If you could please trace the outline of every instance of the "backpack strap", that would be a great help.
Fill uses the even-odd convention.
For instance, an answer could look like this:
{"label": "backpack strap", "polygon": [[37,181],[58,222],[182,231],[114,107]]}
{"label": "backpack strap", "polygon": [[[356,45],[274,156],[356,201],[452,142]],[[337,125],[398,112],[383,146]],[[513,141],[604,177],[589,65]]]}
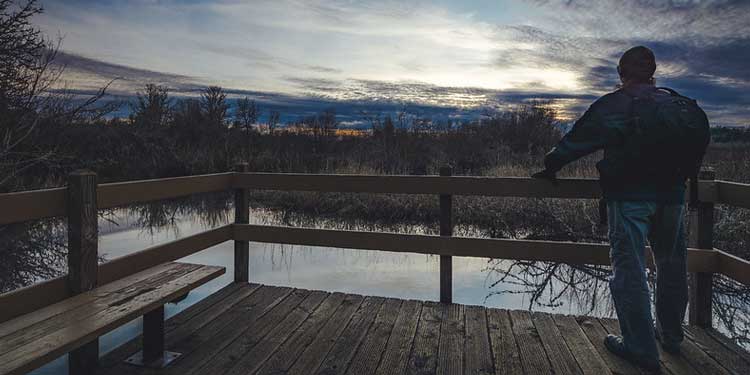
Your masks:
{"label": "backpack strap", "polygon": [[689,100],[693,102],[696,102],[696,100],[694,99],[681,94],[675,90],[667,87],[656,87],[658,91],[659,90],[663,90],[668,92],[673,96],[675,96]]}
{"label": "backpack strap", "polygon": [[680,93],[673,89],[666,87],[656,87],[657,90],[663,90],[669,92],[671,95],[676,96],[684,97],[685,96],[680,94]]}

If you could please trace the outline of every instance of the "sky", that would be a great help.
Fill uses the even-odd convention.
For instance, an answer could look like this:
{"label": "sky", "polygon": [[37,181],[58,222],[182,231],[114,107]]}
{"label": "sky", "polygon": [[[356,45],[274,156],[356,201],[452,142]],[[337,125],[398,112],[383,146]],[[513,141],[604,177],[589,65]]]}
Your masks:
{"label": "sky", "polygon": [[86,93],[118,77],[109,92],[127,99],[149,82],[168,86],[176,96],[193,95],[205,85],[221,85],[234,97],[249,96],[269,105],[284,105],[288,111],[301,104],[308,112],[321,105],[352,105],[383,110],[406,107],[458,117],[478,115],[488,108],[505,109],[533,99],[551,100],[564,119],[576,119],[596,97],[614,90],[618,80],[615,68],[622,51],[639,44],[653,48],[657,58],[656,82],[699,100],[714,125],[750,126],[750,0],[468,0],[458,1],[262,0],[246,1],[224,0],[41,0],[45,12],[34,20],[47,35],[64,37],[59,62],[66,65],[64,87]]}

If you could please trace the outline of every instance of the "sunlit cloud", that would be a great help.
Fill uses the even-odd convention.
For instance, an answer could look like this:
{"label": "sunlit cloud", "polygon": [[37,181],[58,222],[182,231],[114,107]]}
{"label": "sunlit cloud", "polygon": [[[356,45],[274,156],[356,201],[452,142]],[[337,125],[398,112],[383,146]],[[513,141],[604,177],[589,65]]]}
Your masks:
{"label": "sunlit cloud", "polygon": [[[749,1],[646,0],[622,1],[512,0],[495,2],[311,0],[203,1],[75,1],[44,3],[47,13],[37,20],[48,34],[64,34],[64,50],[77,57],[69,64],[68,85],[89,88],[116,76],[125,77],[112,88],[126,94],[147,82],[157,81],[188,91],[200,85],[217,84],[228,88],[342,100],[386,100],[462,108],[507,105],[507,100],[548,97],[571,117],[584,107],[579,99],[568,99],[564,96],[586,97],[611,91],[617,83],[615,64],[623,50],[638,43],[653,47],[659,60],[658,82],[675,86],[712,107],[711,120],[728,124],[747,124],[750,81],[750,71],[746,69],[750,48]],[[75,65],[99,60],[105,68],[96,70]]]}

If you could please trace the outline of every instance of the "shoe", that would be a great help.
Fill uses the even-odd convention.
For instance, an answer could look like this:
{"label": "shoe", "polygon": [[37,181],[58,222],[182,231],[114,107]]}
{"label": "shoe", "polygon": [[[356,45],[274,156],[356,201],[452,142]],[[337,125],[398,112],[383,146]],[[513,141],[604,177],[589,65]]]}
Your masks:
{"label": "shoe", "polygon": [[650,374],[661,374],[661,367],[658,361],[642,359],[636,356],[626,348],[622,337],[610,334],[605,337],[604,342],[606,348],[611,352],[635,364],[642,369],[647,371]]}
{"label": "shoe", "polygon": [[662,347],[663,351],[673,355],[680,355],[681,351],[679,342],[667,342],[663,340],[658,329],[655,326],[654,330],[657,341],[659,341]]}

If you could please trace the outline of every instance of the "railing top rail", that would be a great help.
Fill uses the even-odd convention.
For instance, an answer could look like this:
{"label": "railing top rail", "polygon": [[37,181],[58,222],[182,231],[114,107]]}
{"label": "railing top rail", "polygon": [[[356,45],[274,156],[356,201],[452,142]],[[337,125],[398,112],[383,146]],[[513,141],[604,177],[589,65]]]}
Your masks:
{"label": "railing top rail", "polygon": [[[97,204],[100,209],[110,208],[129,204],[175,198],[193,194],[228,190],[232,184],[233,173],[222,173],[133,181],[99,184],[97,188]],[[0,194],[0,225],[13,223],[49,217],[65,216],[67,212],[67,187],[49,189],[25,191]]]}
{"label": "railing top rail", "polygon": [[193,194],[228,190],[231,186],[234,173],[211,174],[158,179],[100,184],[98,188],[98,196],[97,201],[99,208],[110,208],[129,204],[175,198]]}
{"label": "railing top rail", "polygon": [[234,186],[239,188],[294,191],[377,193],[410,194],[441,194],[464,195],[493,196],[595,199],[601,197],[601,190],[596,179],[567,178],[558,180],[556,184],[547,181],[523,177],[445,176],[430,175],[424,176],[398,175],[300,174],[273,173],[237,173],[234,179]]}
{"label": "railing top rail", "polygon": [[[507,197],[562,198],[575,199],[596,199],[602,195],[597,179],[567,178],[558,180],[557,184],[526,177],[422,176],[388,175],[304,174],[278,173],[231,173],[223,173],[100,184],[97,193],[98,208],[110,208],[129,204],[175,198],[194,194],[227,190],[235,188],[293,191],[413,194],[441,194]],[[57,188],[0,194],[0,225],[48,217],[66,215],[66,187]],[[702,181],[699,190],[699,197],[702,201],[729,204],[750,209],[750,185],[725,181]]]}
{"label": "railing top rail", "polygon": [[717,189],[717,203],[721,203],[744,208],[750,208],[750,184],[741,183],[719,180],[718,180],[716,185]]}

